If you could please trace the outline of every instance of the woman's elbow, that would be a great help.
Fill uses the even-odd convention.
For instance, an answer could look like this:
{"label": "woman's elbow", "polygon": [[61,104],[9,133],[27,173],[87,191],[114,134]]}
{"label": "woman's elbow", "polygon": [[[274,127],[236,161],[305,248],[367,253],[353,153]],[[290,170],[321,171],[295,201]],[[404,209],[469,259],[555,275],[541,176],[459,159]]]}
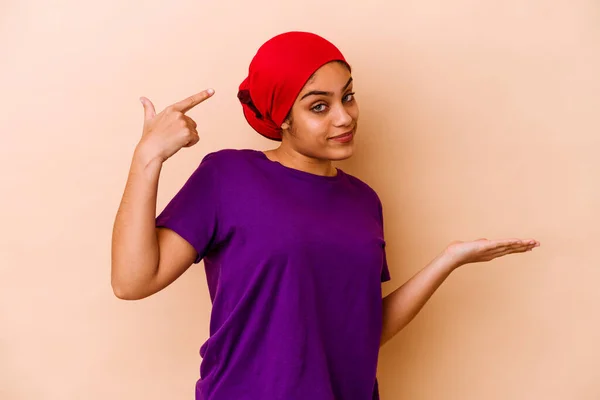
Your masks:
{"label": "woman's elbow", "polygon": [[118,298],[122,300],[137,300],[141,297],[134,292],[136,291],[131,290],[124,285],[114,283],[113,281],[111,285],[114,295]]}
{"label": "woman's elbow", "polygon": [[125,300],[138,300],[146,297],[143,288],[139,284],[135,284],[113,276],[111,279],[111,285],[113,293],[118,299]]}

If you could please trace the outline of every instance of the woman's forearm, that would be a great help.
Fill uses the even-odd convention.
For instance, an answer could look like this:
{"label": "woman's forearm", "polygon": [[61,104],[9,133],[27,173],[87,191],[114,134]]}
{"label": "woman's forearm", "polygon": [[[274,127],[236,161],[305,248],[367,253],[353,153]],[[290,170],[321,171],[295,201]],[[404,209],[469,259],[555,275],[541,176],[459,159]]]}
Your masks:
{"label": "woman's forearm", "polygon": [[383,298],[383,328],[381,340],[381,346],[404,328],[419,312],[434,293],[457,266],[451,258],[442,253],[404,284],[393,292]]}

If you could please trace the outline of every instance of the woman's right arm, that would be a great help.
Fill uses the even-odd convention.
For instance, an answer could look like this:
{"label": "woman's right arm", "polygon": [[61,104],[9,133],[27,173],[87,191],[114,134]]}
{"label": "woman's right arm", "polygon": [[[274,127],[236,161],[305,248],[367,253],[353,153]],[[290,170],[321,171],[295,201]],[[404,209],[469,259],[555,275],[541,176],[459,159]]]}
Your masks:
{"label": "woman's right arm", "polygon": [[214,91],[204,91],[168,107],[157,115],[150,100],[142,97],[145,112],[144,131],[141,139],[134,152],[125,189],[116,216],[113,228],[111,255],[111,283],[115,295],[122,299],[132,300],[147,297],[163,289],[180,276],[193,262],[196,256],[196,251],[191,244],[170,229],[156,228],[155,222],[159,176],[164,162],[183,147],[193,146],[199,141],[195,122],[184,113],[213,95]]}

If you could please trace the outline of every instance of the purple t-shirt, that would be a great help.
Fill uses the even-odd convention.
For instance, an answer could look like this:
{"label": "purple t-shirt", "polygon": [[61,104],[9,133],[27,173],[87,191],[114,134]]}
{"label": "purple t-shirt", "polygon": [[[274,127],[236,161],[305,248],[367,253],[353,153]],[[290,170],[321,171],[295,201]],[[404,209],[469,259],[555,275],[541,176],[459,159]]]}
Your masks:
{"label": "purple t-shirt", "polygon": [[189,242],[198,252],[195,264],[203,260],[212,304],[209,339],[201,346],[200,378],[196,385],[196,400],[284,399],[289,400],[366,400],[378,398],[376,374],[382,323],[382,299],[381,282],[390,279],[386,261],[381,202],[376,193],[365,183],[339,169],[335,177],[325,177],[289,168],[270,160],[260,151],[227,149],[208,154],[155,221],[157,225],[172,229]]}

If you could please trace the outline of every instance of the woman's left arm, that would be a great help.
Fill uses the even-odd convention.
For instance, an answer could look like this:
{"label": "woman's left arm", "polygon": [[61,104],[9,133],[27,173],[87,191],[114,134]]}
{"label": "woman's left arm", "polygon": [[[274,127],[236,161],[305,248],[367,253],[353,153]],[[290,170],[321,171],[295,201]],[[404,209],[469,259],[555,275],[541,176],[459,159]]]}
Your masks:
{"label": "woman's left arm", "polygon": [[494,240],[481,239],[473,242],[453,242],[440,254],[425,267],[404,284],[393,292],[383,298],[383,328],[380,345],[384,344],[404,328],[419,312],[434,293],[452,272],[459,267],[466,264],[489,261],[502,256],[514,253],[523,253],[541,245],[537,240],[508,239]]}

